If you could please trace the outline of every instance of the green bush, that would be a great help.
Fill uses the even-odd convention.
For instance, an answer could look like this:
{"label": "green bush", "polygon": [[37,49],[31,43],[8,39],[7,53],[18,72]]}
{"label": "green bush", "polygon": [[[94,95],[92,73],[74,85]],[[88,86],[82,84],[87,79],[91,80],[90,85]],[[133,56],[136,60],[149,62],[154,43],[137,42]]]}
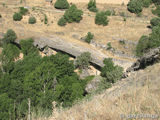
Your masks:
{"label": "green bush", "polygon": [[154,10],[152,10],[152,12],[155,16],[156,15],[160,17],[160,5],[156,6],[156,9]]}
{"label": "green bush", "polygon": [[21,21],[22,17],[23,18],[21,13],[14,13],[13,18],[14,21]]}
{"label": "green bush", "polygon": [[15,32],[11,29],[7,30],[7,31],[4,35],[3,40],[2,38],[3,44],[5,44],[14,43],[17,38],[17,36]]}
{"label": "green bush", "polygon": [[69,8],[69,4],[67,0],[57,0],[54,5],[55,8],[60,9],[68,9]]}
{"label": "green bush", "polygon": [[106,83],[110,82],[108,83],[114,83],[122,78],[123,74],[123,68],[116,65],[115,66],[111,58],[105,58],[103,62],[104,63],[104,67],[101,68],[101,76],[105,78]]}
{"label": "green bush", "polygon": [[96,15],[95,20],[95,24],[101,25],[105,26],[108,25],[108,21],[109,22],[107,18],[107,16],[105,12],[101,11],[102,12],[97,12]]}
{"label": "green bush", "polygon": [[142,0],[143,7],[147,8],[151,5],[152,1],[153,0]]}
{"label": "green bush", "polygon": [[47,24],[48,23],[48,19],[46,13],[44,16],[44,24]]}
{"label": "green bush", "polygon": [[90,0],[88,4],[88,7],[89,11],[93,12],[97,12],[98,11],[96,5],[96,0]]}
{"label": "green bush", "polygon": [[58,22],[58,25],[61,26],[65,26],[67,22],[65,18],[63,17],[61,17]]}
{"label": "green bush", "polygon": [[94,36],[91,32],[88,32],[86,37],[85,38],[85,42],[90,43]]}
{"label": "green bush", "polygon": [[36,18],[34,17],[29,17],[29,19],[28,23],[31,24],[35,24],[36,22]]}
{"label": "green bush", "polygon": [[82,20],[83,11],[78,9],[77,9],[76,5],[72,5],[69,9],[65,11],[64,16],[64,17],[67,21],[69,23],[76,22],[80,22],[80,20]]}
{"label": "green bush", "polygon": [[150,23],[152,27],[156,26],[160,24],[160,18],[158,17],[154,17],[156,18],[152,18],[150,21]]}
{"label": "green bush", "polygon": [[112,11],[108,10],[106,12],[105,10],[105,14],[108,16],[111,16],[112,15]]}
{"label": "green bush", "polygon": [[139,41],[136,47],[136,55],[140,57],[141,56],[148,50],[149,46],[149,40],[148,36],[142,36],[139,40]]}
{"label": "green bush", "polygon": [[128,12],[129,10],[132,14],[133,13],[137,14],[142,12],[143,6],[142,8],[143,4],[141,1],[137,0],[130,0],[128,4],[127,5]]}
{"label": "green bush", "polygon": [[26,15],[28,13],[28,9],[23,7],[20,7],[19,9],[19,13],[21,13],[21,15]]}
{"label": "green bush", "polygon": [[155,3],[156,5],[160,5],[160,0],[152,0],[154,4]]}
{"label": "green bush", "polygon": [[80,56],[77,57],[75,64],[76,67],[80,69],[85,69],[89,67],[90,63],[88,63],[92,60],[91,55],[91,53],[87,52],[82,53]]}

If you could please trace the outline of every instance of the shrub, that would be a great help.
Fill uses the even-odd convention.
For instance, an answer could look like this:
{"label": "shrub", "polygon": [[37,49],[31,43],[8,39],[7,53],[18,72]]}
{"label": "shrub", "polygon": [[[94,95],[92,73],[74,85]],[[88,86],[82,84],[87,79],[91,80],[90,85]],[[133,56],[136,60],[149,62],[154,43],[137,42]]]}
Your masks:
{"label": "shrub", "polygon": [[160,21],[160,18],[158,17],[154,17],[156,18],[152,18],[150,21],[151,26],[153,27],[159,25]]}
{"label": "shrub", "polygon": [[30,17],[28,22],[30,23],[28,24],[35,24],[36,22],[36,18],[34,17]]}
{"label": "shrub", "polygon": [[108,11],[105,11],[105,14],[108,16],[112,15],[112,12],[110,10],[106,10]]}
{"label": "shrub", "polygon": [[46,13],[44,16],[44,24],[47,24],[48,23],[48,19]]}
{"label": "shrub", "polygon": [[64,16],[64,17],[67,21],[68,22],[70,23],[75,22],[80,22],[80,20],[82,20],[83,11],[78,9],[77,9],[76,5],[72,5],[69,9],[65,11]]}
{"label": "shrub", "polygon": [[14,13],[13,18],[14,21],[21,21],[22,17],[23,18],[21,13]]}
{"label": "shrub", "polygon": [[139,41],[136,47],[136,55],[140,57],[141,55],[142,57],[143,53],[145,53],[149,47],[149,43],[148,45],[149,41],[149,40],[148,36],[142,36],[139,40]]}
{"label": "shrub", "polygon": [[23,7],[20,7],[19,13],[21,13],[21,15],[26,15],[28,13],[28,9]]}
{"label": "shrub", "polygon": [[90,0],[88,4],[88,7],[89,11],[93,12],[97,12],[98,11],[96,5],[96,0]]}
{"label": "shrub", "polygon": [[153,0],[142,0],[143,7],[147,8],[151,5],[152,1]]}
{"label": "shrub", "polygon": [[108,21],[109,22],[107,18],[107,16],[105,12],[101,11],[102,12],[97,12],[96,15],[95,20],[95,24],[101,25],[105,26],[108,25]]}
{"label": "shrub", "polygon": [[2,40],[4,44],[12,43],[15,42],[16,38],[17,40],[17,36],[16,33],[11,29],[7,30],[7,33],[5,33],[3,39]]}
{"label": "shrub", "polygon": [[88,32],[86,37],[85,38],[85,42],[90,43],[94,36],[91,32]]}
{"label": "shrub", "polygon": [[107,45],[107,50],[113,49],[112,48],[111,42],[108,42]]}
{"label": "shrub", "polygon": [[142,12],[142,5],[143,5],[141,1],[137,0],[130,0],[128,4],[127,5],[128,12],[129,11],[132,13],[138,14],[138,13]]}
{"label": "shrub", "polygon": [[104,67],[102,67],[101,72],[101,76],[105,78],[106,82],[113,83],[117,82],[116,81],[121,79],[123,74],[123,68],[116,65],[115,66],[111,58],[105,58],[103,62],[104,63]]}
{"label": "shrub", "polygon": [[61,26],[65,26],[67,22],[65,18],[63,17],[61,17],[58,22],[58,25]]}
{"label": "shrub", "polygon": [[156,15],[160,17],[160,5],[156,6],[156,9],[154,10],[152,10],[152,12],[155,16]]}
{"label": "shrub", "polygon": [[68,9],[69,8],[69,4],[67,0],[57,0],[54,5],[55,8],[60,9]]}
{"label": "shrub", "polygon": [[87,52],[82,53],[80,56],[78,56],[75,62],[76,63],[76,67],[80,69],[84,69],[89,68],[87,67],[91,64],[89,62],[92,60],[91,55],[91,53]]}
{"label": "shrub", "polygon": [[152,0],[154,4],[155,3],[156,5],[160,5],[160,0]]}

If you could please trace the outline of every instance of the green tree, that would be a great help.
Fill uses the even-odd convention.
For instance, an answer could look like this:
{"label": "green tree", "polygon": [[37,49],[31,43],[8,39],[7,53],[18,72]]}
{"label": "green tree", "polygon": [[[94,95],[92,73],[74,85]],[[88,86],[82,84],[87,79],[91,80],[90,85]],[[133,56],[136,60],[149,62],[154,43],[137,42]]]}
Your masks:
{"label": "green tree", "polygon": [[88,7],[89,11],[93,12],[97,12],[98,10],[96,6],[96,0],[90,0],[88,4]]}
{"label": "green tree", "polygon": [[14,13],[13,18],[14,21],[21,21],[21,20],[23,17],[21,13]]}
{"label": "green tree", "polygon": [[89,67],[90,63],[89,63],[92,59],[91,57],[91,53],[87,52],[82,53],[80,56],[77,57],[76,62],[76,67],[80,68],[81,69],[85,69]]}
{"label": "green tree", "polygon": [[61,17],[58,22],[58,25],[61,26],[65,26],[67,22],[65,18],[63,17]]}
{"label": "green tree", "polygon": [[104,63],[104,67],[102,67],[101,72],[101,76],[105,78],[106,80],[106,82],[113,83],[114,83],[122,78],[123,72],[123,68],[116,65],[115,66],[111,58],[105,58],[103,62]]}
{"label": "green tree", "polygon": [[109,19],[108,21],[107,16],[105,12],[101,11],[102,12],[97,12],[96,15],[95,20],[95,24],[101,25],[105,26],[108,25]]}
{"label": "green tree", "polygon": [[36,22],[36,18],[32,16],[33,17],[29,17],[29,19],[28,23],[31,24],[35,24]]}
{"label": "green tree", "polygon": [[94,36],[91,32],[88,32],[86,37],[85,38],[85,42],[90,43]]}
{"label": "green tree", "polygon": [[156,8],[157,9],[153,10],[152,11],[153,14],[158,16],[159,18],[160,16],[160,5],[156,6]]}
{"label": "green tree", "polygon": [[64,16],[64,17],[67,21],[69,23],[76,22],[80,22],[80,20],[82,20],[83,11],[78,9],[77,9],[76,5],[72,5],[69,9],[65,11]]}
{"label": "green tree", "polygon": [[19,13],[22,15],[26,15],[28,13],[28,9],[23,7],[20,7],[19,9]]}
{"label": "green tree", "polygon": [[154,4],[155,3],[156,5],[160,5],[160,0],[152,0]]}
{"label": "green tree", "polygon": [[153,27],[159,25],[160,21],[160,18],[158,17],[154,17],[156,18],[152,18],[150,21],[151,26]]}
{"label": "green tree", "polygon": [[143,7],[147,8],[151,5],[152,1],[153,0],[142,0]]}
{"label": "green tree", "polygon": [[55,8],[60,9],[68,9],[69,8],[69,4],[67,0],[57,0],[54,5]]}
{"label": "green tree", "polygon": [[143,6],[142,8],[143,4],[142,1],[136,0],[130,0],[128,4],[127,5],[128,11],[130,11],[132,13],[138,14],[142,12]]}
{"label": "green tree", "polygon": [[17,36],[15,32],[11,29],[7,30],[7,31],[4,35],[3,40],[2,38],[3,44],[5,44],[14,43],[17,38]]}

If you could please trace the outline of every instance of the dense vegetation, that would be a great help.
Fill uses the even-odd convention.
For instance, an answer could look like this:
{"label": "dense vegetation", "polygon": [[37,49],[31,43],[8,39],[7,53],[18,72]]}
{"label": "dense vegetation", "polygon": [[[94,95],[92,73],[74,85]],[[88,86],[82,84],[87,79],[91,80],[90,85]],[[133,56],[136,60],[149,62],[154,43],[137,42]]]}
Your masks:
{"label": "dense vegetation", "polygon": [[14,21],[21,21],[21,20],[23,17],[21,13],[14,13],[13,18]]}
{"label": "dense vegetation", "polygon": [[160,18],[158,17],[154,17],[156,18],[152,18],[150,21],[151,26],[153,27],[159,25],[160,21]]}
{"label": "dense vegetation", "polygon": [[[85,80],[81,80],[78,75],[74,71],[74,66],[73,61],[69,61],[69,56],[59,53],[55,55],[43,57],[40,56],[38,50],[33,45],[33,39],[21,40],[20,43],[20,47],[17,47],[14,41],[16,38],[14,33],[10,30],[4,35],[3,42],[3,50],[1,56],[1,60],[2,64],[0,72],[1,77],[0,78],[0,101],[2,105],[0,108],[0,118],[4,120],[13,119],[22,119],[20,118],[26,119],[28,111],[28,99],[32,100],[31,101],[31,111],[40,109],[45,110],[52,110],[52,101],[56,101],[58,106],[61,102],[63,107],[71,106],[73,102],[77,99],[81,99],[84,95]],[[22,60],[15,61],[19,56],[21,51],[24,55]]]}
{"label": "dense vegetation", "polygon": [[28,23],[31,24],[35,24],[36,22],[36,18],[32,16],[30,17],[29,18]]}
{"label": "dense vegetation", "polygon": [[54,5],[55,8],[60,9],[68,9],[69,8],[69,4],[67,0],[57,0]]}
{"label": "dense vegetation", "polygon": [[142,8],[143,5],[141,1],[139,0],[130,0],[128,4],[127,5],[128,11],[132,12],[133,13],[140,14],[138,13],[142,12],[143,6]]}
{"label": "dense vegetation", "polygon": [[101,11],[102,12],[97,12],[96,15],[95,20],[95,24],[101,25],[105,26],[108,25],[109,19],[108,21],[107,16],[105,12]]}
{"label": "dense vegetation", "polygon": [[88,4],[88,7],[89,11],[93,12],[97,12],[98,10],[96,6],[96,0],[90,0]]}

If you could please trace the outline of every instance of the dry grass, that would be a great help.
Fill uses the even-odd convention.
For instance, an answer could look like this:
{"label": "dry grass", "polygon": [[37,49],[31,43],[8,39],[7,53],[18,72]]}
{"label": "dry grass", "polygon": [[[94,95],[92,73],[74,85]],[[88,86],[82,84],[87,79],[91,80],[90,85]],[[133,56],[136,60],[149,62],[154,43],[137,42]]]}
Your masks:
{"label": "dry grass", "polygon": [[[136,73],[129,78],[120,82],[116,85],[110,89],[107,90],[103,93],[99,95],[93,96],[91,100],[88,101],[86,100],[83,101],[69,109],[60,112],[56,111],[55,110],[53,116],[48,120],[119,120],[121,119],[120,115],[125,113],[126,117],[130,117],[126,115],[133,114],[137,115],[139,114],[143,114],[160,115],[160,84],[159,82],[160,78],[158,78],[158,72],[160,69],[160,64],[158,64],[148,68],[144,71],[140,71],[140,74]],[[129,82],[133,82],[132,85],[128,84]],[[147,118],[147,120],[149,120],[152,118]]]}

